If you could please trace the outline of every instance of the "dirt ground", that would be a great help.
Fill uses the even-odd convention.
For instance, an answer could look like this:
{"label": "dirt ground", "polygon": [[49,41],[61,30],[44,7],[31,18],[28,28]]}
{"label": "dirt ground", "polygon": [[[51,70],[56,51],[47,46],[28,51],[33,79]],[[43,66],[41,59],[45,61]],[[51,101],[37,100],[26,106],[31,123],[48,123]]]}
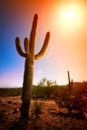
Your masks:
{"label": "dirt ground", "polygon": [[[41,114],[37,117],[35,116],[34,111],[34,102],[32,99],[31,104],[29,116],[29,120],[25,121],[27,120],[21,122],[19,121],[20,115],[21,98],[20,96],[16,96],[14,97],[0,97],[0,130],[87,130],[87,119],[86,117],[74,116],[73,115],[69,116],[67,113],[67,109],[62,109],[58,108],[58,107],[53,100],[46,100],[42,108]],[[86,112],[85,114],[87,114]]]}

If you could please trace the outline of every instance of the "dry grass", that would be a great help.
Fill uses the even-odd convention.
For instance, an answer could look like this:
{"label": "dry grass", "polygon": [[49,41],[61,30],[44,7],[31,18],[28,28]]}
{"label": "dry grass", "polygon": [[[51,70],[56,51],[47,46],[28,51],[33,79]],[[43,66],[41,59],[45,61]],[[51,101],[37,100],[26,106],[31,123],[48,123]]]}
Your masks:
{"label": "dry grass", "polygon": [[[0,97],[0,117],[1,115],[0,122],[0,130],[32,130],[87,130],[87,119],[81,118],[77,119],[76,117],[72,116],[68,116],[67,111],[66,109],[59,109],[58,107],[52,99],[52,101],[50,100],[45,101],[45,102],[42,109],[41,113],[38,118],[35,116],[33,106],[34,108],[34,102],[33,100],[31,101],[30,116],[28,121],[19,122],[20,114],[21,98],[20,96],[17,96],[13,97]],[[60,111],[64,113],[63,114],[59,113]]]}

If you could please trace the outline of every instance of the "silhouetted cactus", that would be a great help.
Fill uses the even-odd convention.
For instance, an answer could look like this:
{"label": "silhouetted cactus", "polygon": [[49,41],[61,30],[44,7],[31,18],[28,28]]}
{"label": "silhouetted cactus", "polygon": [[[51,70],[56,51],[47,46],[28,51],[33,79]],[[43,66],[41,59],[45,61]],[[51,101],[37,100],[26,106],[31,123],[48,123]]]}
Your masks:
{"label": "silhouetted cactus", "polygon": [[70,75],[69,71],[67,71],[68,77],[68,84],[70,93],[71,95],[73,83],[73,78],[70,82]]}
{"label": "silhouetted cactus", "polygon": [[31,90],[33,82],[33,76],[34,64],[34,60],[36,60],[42,57],[46,50],[49,40],[50,36],[50,32],[47,32],[44,43],[40,52],[37,54],[36,55],[34,54],[35,50],[35,44],[36,32],[38,19],[38,15],[36,14],[35,13],[34,18],[31,31],[30,35],[30,39],[26,38],[24,40],[24,46],[25,52],[23,52],[23,50],[21,48],[20,42],[20,38],[18,37],[16,37],[16,48],[18,52],[21,56],[25,58],[25,65],[24,78],[23,83],[22,96],[22,100],[21,113],[21,117],[19,118],[23,119],[28,118],[28,114],[30,105],[31,94]]}

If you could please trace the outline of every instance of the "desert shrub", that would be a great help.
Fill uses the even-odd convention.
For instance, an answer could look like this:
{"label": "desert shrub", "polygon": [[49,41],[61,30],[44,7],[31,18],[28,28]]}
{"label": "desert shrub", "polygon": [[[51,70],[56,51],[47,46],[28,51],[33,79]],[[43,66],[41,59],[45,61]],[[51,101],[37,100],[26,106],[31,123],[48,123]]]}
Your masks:
{"label": "desert shrub", "polygon": [[80,94],[83,95],[87,95],[87,82],[81,82],[83,83],[79,83],[75,86],[73,86],[73,94],[75,91],[75,94],[78,90]]}
{"label": "desert shrub", "polygon": [[50,86],[52,87],[45,87],[45,98],[48,99],[53,99],[54,96],[55,86]]}
{"label": "desert shrub", "polygon": [[45,100],[45,87],[35,86],[34,88],[33,86],[32,93],[32,98],[35,99],[43,99],[44,98]]}
{"label": "desert shrub", "polygon": [[55,81],[45,79],[47,78],[43,78],[38,82],[37,86],[44,87],[51,87],[57,85],[57,82]]}
{"label": "desert shrub", "polygon": [[85,106],[85,101],[82,96],[79,92],[75,92],[77,93],[73,94],[73,100],[72,105],[72,109],[78,110],[80,113],[81,114],[83,114]]}
{"label": "desert shrub", "polygon": [[54,86],[58,85],[57,84],[56,81],[48,80],[46,78],[42,78],[37,85],[38,86],[33,87],[32,92],[32,97],[34,98],[38,98],[39,99],[40,98],[49,99],[53,97]]}
{"label": "desert shrub", "polygon": [[5,96],[3,97],[8,96],[17,96],[21,95],[22,91],[22,88],[0,88],[0,95],[1,97]]}
{"label": "desert shrub", "polygon": [[73,99],[74,98],[70,97],[70,95],[69,90],[65,88],[60,88],[58,92],[57,90],[57,93],[55,97],[55,102],[57,103],[58,107],[63,108],[67,108],[69,113],[71,113],[73,104],[72,105]]}
{"label": "desert shrub", "polygon": [[68,88],[69,87],[63,88],[65,87],[61,88],[56,91],[56,95],[54,99],[58,106],[58,107],[63,108],[67,108],[70,115],[72,111],[72,110],[76,110],[81,114],[83,114],[84,109],[85,105],[85,101],[83,99],[83,93],[81,88],[80,86],[80,90],[78,86],[78,89],[74,89],[76,88],[72,89],[72,90],[71,94]]}
{"label": "desert shrub", "polygon": [[44,101],[43,100],[39,100],[39,102],[36,98],[34,101],[34,113],[37,117],[40,113],[41,115],[41,110],[44,104]]}
{"label": "desert shrub", "polygon": [[32,98],[35,99],[35,98],[40,99],[53,99],[56,92],[56,87],[55,86],[47,87],[35,86],[34,88],[33,86],[32,93]]}

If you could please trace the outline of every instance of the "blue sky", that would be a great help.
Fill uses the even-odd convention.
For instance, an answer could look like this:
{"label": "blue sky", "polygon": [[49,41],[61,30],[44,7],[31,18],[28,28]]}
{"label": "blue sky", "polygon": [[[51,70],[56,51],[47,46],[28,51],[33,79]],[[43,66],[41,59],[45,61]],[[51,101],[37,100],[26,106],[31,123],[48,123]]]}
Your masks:
{"label": "blue sky", "polygon": [[[34,74],[34,84],[37,84],[41,78],[46,77],[47,79],[56,80],[58,84],[65,84],[68,82],[67,75],[67,70],[70,70],[71,76],[75,82],[76,81],[80,81],[87,80],[87,2],[84,1],[86,0],[78,0],[74,1],[70,0],[66,0],[66,2],[59,0],[61,1],[53,0],[45,0],[44,2],[39,0],[0,0],[0,87],[14,86],[22,86],[23,78],[24,67],[24,63],[25,59],[18,54],[16,50],[15,44],[15,40],[16,36],[20,36],[21,40],[22,48],[23,46],[23,41],[26,36],[29,37],[30,32],[34,13],[38,13],[38,26],[36,40],[36,48],[35,53],[38,53],[42,45],[47,31],[50,31],[51,35],[49,44],[47,50],[47,51],[44,56],[44,57],[39,60],[35,61]],[[66,10],[71,10],[71,12],[67,14],[72,16],[68,17],[66,13],[65,15]],[[78,15],[74,17],[75,13],[76,14]],[[73,15],[70,13],[74,12]]]}

